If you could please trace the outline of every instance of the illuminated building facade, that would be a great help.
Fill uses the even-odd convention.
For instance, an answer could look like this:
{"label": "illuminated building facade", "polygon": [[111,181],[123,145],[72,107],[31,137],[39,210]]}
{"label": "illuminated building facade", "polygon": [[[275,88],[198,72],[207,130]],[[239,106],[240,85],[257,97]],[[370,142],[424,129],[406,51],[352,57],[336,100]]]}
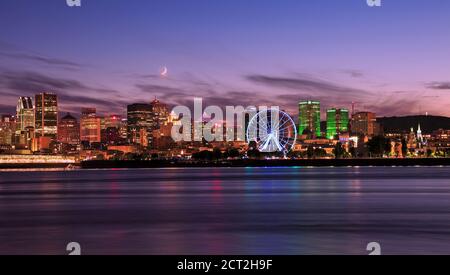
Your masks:
{"label": "illuminated building facade", "polygon": [[115,128],[119,129],[121,127],[122,121],[122,117],[119,115],[111,115],[105,118],[105,129],[110,128]]}
{"label": "illuminated building facade", "polygon": [[103,142],[109,145],[116,145],[122,143],[123,140],[121,139],[120,135],[119,128],[115,127],[109,127],[104,130],[104,134],[101,136],[103,136],[102,141]]}
{"label": "illuminated building facade", "polygon": [[327,111],[327,132],[326,137],[329,139],[334,139],[337,134],[343,133],[348,131],[349,119],[349,111],[346,109],[339,109],[333,108],[328,110]]}
{"label": "illuminated building facade", "polygon": [[321,136],[320,123],[320,101],[304,101],[299,103],[299,127],[298,131],[301,136],[305,131],[316,137]]}
{"label": "illuminated building facade", "polygon": [[80,141],[85,142],[93,143],[97,143],[101,142],[101,118],[96,115],[96,108],[83,108],[82,111],[82,115],[80,121]]}
{"label": "illuminated building facade", "polygon": [[64,144],[76,145],[80,143],[80,131],[78,122],[76,118],[74,117],[69,113],[68,112],[60,121],[58,127],[58,141]]}
{"label": "illuminated building facade", "polygon": [[40,93],[35,96],[35,131],[36,137],[48,137],[52,139],[56,139],[57,135],[58,126],[58,103],[56,94],[48,93]]}
{"label": "illuminated building facade", "polygon": [[156,99],[151,102],[153,121],[153,129],[158,129],[163,125],[164,125],[168,122],[169,118],[169,113],[167,105],[161,102],[155,98]]}
{"label": "illuminated building facade", "polygon": [[12,146],[13,144],[14,139],[14,135],[16,128],[16,124],[15,117],[11,115],[2,115],[0,118],[0,145],[7,145]]}
{"label": "illuminated building facade", "polygon": [[419,122],[417,132],[417,138],[418,142],[422,144],[423,142],[424,144],[424,136],[423,138],[421,127]]}
{"label": "illuminated building facade", "polygon": [[152,106],[149,104],[135,103],[137,104],[127,105],[127,131],[128,141],[133,144],[138,144],[144,147],[147,147],[151,141],[153,126],[154,128],[153,113]]}
{"label": "illuminated building facade", "polygon": [[353,133],[366,135],[367,136],[373,136],[379,133],[379,127],[376,121],[376,115],[375,113],[367,112],[360,112],[353,115],[351,123],[351,130]]}
{"label": "illuminated building facade", "polygon": [[115,145],[123,143],[126,139],[126,125],[125,128],[125,134],[124,138],[122,133],[123,127],[123,120],[121,116],[119,115],[110,115],[104,118],[104,124],[102,127],[101,138],[102,142],[107,144],[110,145]]}
{"label": "illuminated building facade", "polygon": [[16,107],[17,126],[16,131],[21,132],[21,131],[25,131],[29,127],[35,127],[35,121],[34,116],[35,118],[35,112],[31,97],[20,97],[18,101],[17,108]]}

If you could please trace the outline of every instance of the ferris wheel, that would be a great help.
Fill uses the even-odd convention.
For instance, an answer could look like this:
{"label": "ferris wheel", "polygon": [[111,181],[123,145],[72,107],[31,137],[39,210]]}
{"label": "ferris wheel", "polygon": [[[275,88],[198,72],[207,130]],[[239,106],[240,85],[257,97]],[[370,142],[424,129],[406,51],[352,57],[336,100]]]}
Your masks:
{"label": "ferris wheel", "polygon": [[289,152],[293,147],[295,143],[297,135],[297,132],[295,124],[291,117],[286,113],[277,109],[271,108],[273,109],[267,109],[259,112],[253,116],[248,125],[247,132],[247,142],[256,142],[257,147],[260,152],[281,152],[285,154]]}

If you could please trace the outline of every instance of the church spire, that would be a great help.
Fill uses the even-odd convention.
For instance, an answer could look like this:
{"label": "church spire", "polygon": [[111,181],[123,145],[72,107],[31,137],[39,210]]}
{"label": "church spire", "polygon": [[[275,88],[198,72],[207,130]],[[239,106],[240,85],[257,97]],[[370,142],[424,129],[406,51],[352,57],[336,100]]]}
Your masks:
{"label": "church spire", "polygon": [[420,122],[418,125],[417,136],[417,140],[422,143],[423,142],[423,138],[421,129]]}

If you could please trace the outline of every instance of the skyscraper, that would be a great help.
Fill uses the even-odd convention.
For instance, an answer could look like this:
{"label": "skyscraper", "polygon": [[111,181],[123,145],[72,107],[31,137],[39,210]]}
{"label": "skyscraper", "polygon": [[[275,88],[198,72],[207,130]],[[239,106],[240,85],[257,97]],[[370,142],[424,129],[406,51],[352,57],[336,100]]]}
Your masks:
{"label": "skyscraper", "polygon": [[133,144],[139,144],[146,147],[151,143],[152,131],[154,126],[152,105],[148,104],[136,103],[137,104],[127,105],[127,121],[128,125],[127,127],[128,137],[128,141]]}
{"label": "skyscraper", "polygon": [[1,115],[0,118],[0,145],[8,145],[12,147],[14,138],[13,140],[14,133],[16,130],[16,124],[15,117],[11,115]]}
{"label": "skyscraper", "polygon": [[19,97],[19,98],[16,110],[17,116],[17,126],[16,131],[18,132],[25,131],[29,127],[35,127],[35,116],[34,112],[35,112],[31,97]]}
{"label": "skyscraper", "polygon": [[56,139],[57,134],[58,116],[58,110],[57,95],[50,93],[40,93],[35,96],[35,129],[36,137],[49,137],[52,139]]}
{"label": "skyscraper", "polygon": [[[107,144],[114,145],[124,142],[126,139],[126,125],[122,130],[123,124],[123,120],[121,116],[119,115],[110,115],[104,118],[104,125],[102,125],[101,138],[102,142]],[[123,138],[122,139],[121,132],[123,130],[125,131],[125,137]]]}
{"label": "skyscraper", "polygon": [[109,116],[105,118],[105,129],[113,127],[119,129],[121,126],[122,121],[122,117],[119,115],[109,115]]}
{"label": "skyscraper", "polygon": [[326,136],[328,139],[332,139],[338,134],[349,131],[348,130],[349,120],[349,111],[346,109],[339,109],[334,108],[327,110],[327,132]]}
{"label": "skyscraper", "polygon": [[321,136],[320,123],[320,101],[305,101],[299,103],[299,134],[302,135],[305,131],[311,134],[316,137]]}
{"label": "skyscraper", "polygon": [[152,108],[153,121],[153,125],[154,125],[153,129],[158,129],[168,121],[169,117],[169,113],[168,108],[166,104],[162,103],[157,99],[155,98],[150,104]]}
{"label": "skyscraper", "polygon": [[74,117],[69,113],[67,113],[60,121],[58,127],[58,141],[64,144],[75,145],[79,144],[80,140],[80,134],[79,125],[76,118]]}
{"label": "skyscraper", "polygon": [[101,118],[96,115],[96,108],[83,108],[81,117],[80,122],[80,141],[83,141],[91,143],[97,142],[101,142]]}
{"label": "skyscraper", "polygon": [[376,135],[379,131],[378,126],[376,122],[376,115],[375,113],[367,112],[360,112],[353,115],[351,125],[351,131],[354,133],[359,134],[363,134],[368,136],[372,136]]}

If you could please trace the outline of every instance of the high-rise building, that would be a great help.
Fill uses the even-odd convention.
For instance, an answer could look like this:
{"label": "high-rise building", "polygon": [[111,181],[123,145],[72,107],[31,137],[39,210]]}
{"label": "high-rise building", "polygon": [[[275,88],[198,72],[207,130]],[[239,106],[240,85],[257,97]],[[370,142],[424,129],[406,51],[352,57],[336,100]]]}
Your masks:
{"label": "high-rise building", "polygon": [[152,106],[149,104],[135,103],[137,104],[127,105],[127,125],[128,141],[133,144],[139,144],[146,147],[151,143],[153,127],[154,127],[153,114]]}
{"label": "high-rise building", "polygon": [[304,101],[299,103],[299,134],[301,135],[307,132],[307,133],[317,137],[321,136],[320,121],[321,114],[320,113],[320,101]]}
{"label": "high-rise building", "polygon": [[367,136],[372,136],[376,135],[379,131],[379,127],[376,122],[376,115],[375,113],[367,112],[359,112],[355,114],[354,114],[352,118],[351,125],[351,131],[354,133],[359,134],[363,134]]}
{"label": "high-rise building", "polygon": [[18,101],[17,108],[16,107],[17,121],[17,126],[16,131],[21,132],[21,131],[25,131],[29,127],[35,127],[35,118],[34,120],[35,115],[34,112],[35,112],[31,97],[20,97]]}
{"label": "high-rise building", "polygon": [[327,110],[327,132],[326,137],[329,139],[334,139],[334,137],[338,134],[349,131],[348,130],[349,122],[349,111],[346,109],[339,109],[334,108]]}
{"label": "high-rise building", "polygon": [[109,116],[105,118],[105,129],[113,127],[119,129],[121,126],[122,121],[122,117],[119,115],[109,115]]}
{"label": "high-rise building", "polygon": [[150,104],[152,108],[153,121],[153,125],[154,125],[153,129],[158,129],[163,125],[164,125],[168,122],[169,118],[169,113],[168,108],[166,104],[162,103],[157,99],[155,98]]}
{"label": "high-rise building", "polygon": [[52,139],[56,139],[57,135],[58,115],[58,108],[57,95],[50,93],[40,93],[35,96],[35,131],[36,137],[49,137]]}
{"label": "high-rise building", "polygon": [[80,141],[85,142],[93,143],[97,143],[101,142],[101,118],[96,115],[96,108],[83,108],[81,117],[80,122]]}
{"label": "high-rise building", "polygon": [[109,127],[105,129],[103,134],[102,135],[102,142],[103,142],[109,145],[116,145],[122,142],[123,141],[120,136],[119,128],[115,127]]}
{"label": "high-rise building", "polygon": [[110,145],[116,145],[120,143],[123,143],[126,139],[126,125],[125,128],[125,136],[123,139],[121,135],[121,131],[123,126],[123,120],[121,116],[119,115],[110,115],[104,118],[104,123],[102,124],[101,139],[103,143],[106,143]]}
{"label": "high-rise building", "polygon": [[80,142],[80,134],[79,125],[77,119],[74,117],[69,113],[67,113],[60,121],[58,127],[58,141],[64,144],[75,145],[79,144]]}
{"label": "high-rise building", "polygon": [[10,115],[3,115],[1,116],[0,117],[0,145],[7,145],[12,146],[14,142],[14,134],[16,130],[16,121],[14,116]]}
{"label": "high-rise building", "polygon": [[119,131],[119,135],[122,140],[126,141],[128,137],[128,131],[127,127],[128,123],[127,122],[127,118],[122,118],[120,124]]}

